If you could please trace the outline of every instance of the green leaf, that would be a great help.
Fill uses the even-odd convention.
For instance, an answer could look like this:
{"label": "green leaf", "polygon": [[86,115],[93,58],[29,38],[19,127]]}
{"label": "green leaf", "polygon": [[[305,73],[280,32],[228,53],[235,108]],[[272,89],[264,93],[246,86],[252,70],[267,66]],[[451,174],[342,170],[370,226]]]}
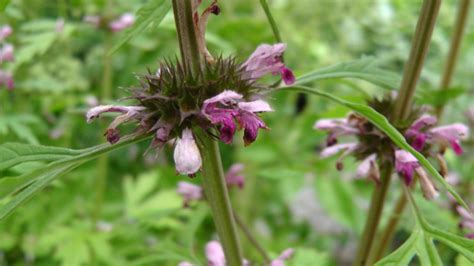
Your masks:
{"label": "green leaf", "polygon": [[449,102],[453,100],[466,93],[465,89],[458,87],[450,88],[442,90],[438,89],[423,89],[418,91],[416,99],[419,104],[427,104],[433,106],[444,106]]}
{"label": "green leaf", "polygon": [[0,12],[3,12],[6,8],[8,5],[10,1],[11,0],[0,0]]}
{"label": "green leaf", "polygon": [[416,253],[416,245],[419,240],[421,234],[419,229],[415,229],[412,233],[410,237],[395,251],[378,262],[377,261],[376,266],[391,266],[408,265],[411,260]]}
{"label": "green leaf", "polygon": [[289,265],[294,266],[311,265],[315,265],[322,266],[331,265],[328,254],[313,249],[307,248],[296,248],[294,258],[290,259],[288,262]]}
{"label": "green leaf", "polygon": [[442,184],[442,185],[456,200],[456,201],[467,209],[469,209],[468,205],[464,201],[454,189],[446,181],[424,156],[413,148],[406,140],[404,136],[395,128],[393,127],[385,117],[367,105],[352,103],[334,96],[328,93],[312,88],[304,86],[294,86],[290,87],[283,87],[279,90],[293,90],[300,91],[324,97],[349,108],[355,111],[366,118],[379,129],[385,133],[397,146],[409,152],[416,157],[420,164],[427,170],[429,174]]}
{"label": "green leaf", "polygon": [[[36,169],[30,172],[17,177],[4,178],[0,179],[0,187],[6,186],[8,190],[1,189],[0,199],[5,196],[10,194],[14,194],[5,205],[0,206],[0,220],[4,218],[20,205],[29,199],[36,193],[49,184],[56,178],[67,173],[73,169],[101,155],[120,148],[149,138],[150,136],[147,135],[139,137],[131,136],[124,137],[120,142],[113,145],[108,144],[104,144],[82,150],[72,150],[78,154],[68,158],[64,158],[56,160],[42,167]],[[0,165],[11,161],[10,156],[0,157]],[[22,146],[19,150],[25,150],[26,146]],[[56,149],[54,147],[50,149]]]}
{"label": "green leaf", "polygon": [[7,169],[21,163],[29,162],[34,161],[51,161],[68,158],[75,155],[79,155],[80,151],[71,149],[56,147],[52,147],[36,145],[31,145],[19,143],[7,143],[0,145],[0,171]]}
{"label": "green leaf", "polygon": [[381,69],[376,64],[376,60],[372,58],[363,58],[361,59],[345,63],[338,64],[319,69],[301,76],[296,79],[296,85],[301,85],[315,81],[327,79],[356,78],[369,82],[387,89],[396,90],[401,80],[400,76],[393,72]]}
{"label": "green leaf", "polygon": [[111,50],[109,53],[109,55],[115,52],[123,45],[135,36],[145,30],[147,26],[153,23],[157,26],[161,23],[165,16],[171,8],[171,0],[150,0],[142,7],[136,12],[136,20],[132,27],[126,29],[122,38],[118,42]]}

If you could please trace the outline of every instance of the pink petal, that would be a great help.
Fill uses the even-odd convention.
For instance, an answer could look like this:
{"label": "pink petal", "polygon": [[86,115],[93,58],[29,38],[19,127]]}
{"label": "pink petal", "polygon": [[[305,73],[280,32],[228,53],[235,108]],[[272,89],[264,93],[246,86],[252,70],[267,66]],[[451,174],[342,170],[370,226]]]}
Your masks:
{"label": "pink petal", "polygon": [[348,153],[353,151],[357,147],[357,143],[346,143],[342,144],[338,144],[324,148],[320,154],[321,158],[326,158],[337,154],[343,151],[348,152]]}
{"label": "pink petal", "polygon": [[212,241],[208,243],[207,244],[205,250],[206,255],[208,262],[208,266],[225,266],[226,262],[224,253],[221,244],[217,241]]}
{"label": "pink petal", "polygon": [[201,168],[202,162],[201,156],[198,148],[196,144],[191,130],[187,128],[183,130],[181,138],[178,138],[175,148],[173,158],[174,156],[175,166],[178,173],[186,175],[192,175],[196,173]]}
{"label": "pink petal", "polygon": [[255,100],[257,101],[245,102],[239,102],[238,105],[239,108],[248,112],[253,112],[251,113],[260,112],[269,112],[273,111],[273,110],[267,102],[262,100]]}

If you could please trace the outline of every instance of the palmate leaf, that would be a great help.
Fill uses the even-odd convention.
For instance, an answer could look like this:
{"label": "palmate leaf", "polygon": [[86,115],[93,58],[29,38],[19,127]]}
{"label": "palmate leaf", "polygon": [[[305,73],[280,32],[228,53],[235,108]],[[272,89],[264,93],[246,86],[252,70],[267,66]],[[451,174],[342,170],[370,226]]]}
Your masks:
{"label": "palmate leaf", "polygon": [[457,251],[473,264],[474,262],[474,241],[453,234],[436,228],[429,224],[422,215],[417,206],[409,190],[404,186],[405,195],[409,200],[413,211],[416,223],[415,229],[405,243],[392,253],[376,263],[377,266],[400,265],[408,265],[414,255],[417,255],[420,261],[421,265],[443,265],[433,241],[435,239],[443,243]]}
{"label": "palmate leaf", "polygon": [[150,0],[142,7],[136,12],[136,20],[134,24],[130,28],[126,29],[123,36],[111,50],[109,53],[109,55],[115,52],[123,45],[131,39],[136,35],[143,31],[152,23],[158,26],[171,8],[171,0]]}
{"label": "palmate leaf", "polygon": [[6,203],[0,207],[0,219],[4,218],[12,212],[17,207],[29,199],[36,193],[49,184],[56,178],[89,161],[101,155],[120,148],[146,139],[150,137],[148,134],[143,136],[129,136],[125,137],[119,142],[113,145],[108,144],[104,144],[81,150],[75,150],[62,148],[9,143],[0,145],[0,151],[6,151],[6,153],[0,153],[0,162],[1,170],[5,170],[21,163],[34,161],[45,162],[49,163],[30,172],[14,177],[0,178],[0,200],[5,199]]}
{"label": "palmate leaf", "polygon": [[324,97],[355,111],[366,118],[379,129],[385,133],[398,147],[411,153],[428,172],[432,176],[455,198],[458,203],[467,209],[470,208],[453,188],[439,173],[423,155],[417,151],[407,142],[405,138],[397,129],[393,127],[385,117],[370,107],[366,105],[349,102],[322,91],[309,87],[295,85],[291,87],[283,87],[278,90],[283,91],[287,90],[294,91],[298,91],[320,96]]}
{"label": "palmate leaf", "polygon": [[384,70],[377,66],[375,59],[369,57],[349,62],[337,64],[332,66],[325,67],[303,75],[297,78],[296,85],[301,85],[320,80],[329,79],[355,78],[369,82],[386,89],[396,90],[401,79],[401,77],[395,73],[387,70]]}

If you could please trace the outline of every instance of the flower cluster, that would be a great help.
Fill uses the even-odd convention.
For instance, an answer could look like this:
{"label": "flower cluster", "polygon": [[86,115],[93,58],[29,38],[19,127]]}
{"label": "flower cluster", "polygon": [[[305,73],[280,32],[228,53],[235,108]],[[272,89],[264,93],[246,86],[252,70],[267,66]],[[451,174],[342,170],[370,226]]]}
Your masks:
{"label": "flower cluster", "polygon": [[[226,262],[224,253],[223,249],[221,245],[218,241],[211,241],[206,244],[205,251],[208,266],[225,266]],[[270,266],[285,266],[284,262],[292,257],[294,250],[290,248],[285,250],[281,253],[279,257],[271,261]],[[193,266],[193,264],[189,262],[183,261],[178,264],[178,266]],[[249,266],[250,264],[245,258],[242,265]]]}
{"label": "flower cluster", "polygon": [[[0,66],[5,62],[9,62],[14,61],[14,47],[11,43],[6,43],[5,40],[8,37],[13,33],[13,29],[8,25],[0,26]],[[0,69],[0,87],[4,86],[11,91],[14,87],[13,74],[9,71]]]}
{"label": "flower cluster", "polygon": [[[365,177],[374,181],[378,184],[380,180],[380,173],[377,161],[383,162],[388,161],[394,165],[396,171],[404,180],[407,185],[411,184],[415,173],[417,174],[424,196],[429,199],[436,197],[437,193],[434,185],[415,157],[406,151],[398,149],[384,133],[379,130],[363,117],[351,113],[348,117],[340,119],[321,119],[315,123],[314,129],[328,131],[327,146],[321,152],[322,158],[340,154],[337,163],[337,169],[341,170],[343,166],[342,161],[347,155],[353,155],[361,161],[357,169],[357,177]],[[427,157],[433,157],[438,161],[441,173],[445,175],[447,171],[443,155],[447,147],[451,147],[457,156],[463,152],[460,143],[468,134],[468,127],[460,123],[436,127],[437,120],[434,116],[423,114],[416,119],[412,118],[407,127],[398,128],[415,149]],[[352,142],[338,144],[339,136],[351,136],[357,138]]]}
{"label": "flower cluster", "polygon": [[[178,187],[176,191],[183,199],[183,206],[188,207],[190,202],[195,201],[203,200],[205,198],[203,189],[201,186],[195,185],[188,182],[182,181],[178,183]],[[240,189],[243,189],[245,180],[244,176],[241,174],[244,169],[244,164],[233,164],[229,169],[225,175],[226,183],[229,188],[236,186]]]}
{"label": "flower cluster", "polygon": [[129,13],[124,13],[119,17],[111,21],[107,21],[103,18],[99,16],[93,15],[88,15],[83,18],[83,21],[95,27],[95,28],[99,28],[102,27],[113,32],[119,32],[133,25],[135,21],[135,18],[133,14]]}

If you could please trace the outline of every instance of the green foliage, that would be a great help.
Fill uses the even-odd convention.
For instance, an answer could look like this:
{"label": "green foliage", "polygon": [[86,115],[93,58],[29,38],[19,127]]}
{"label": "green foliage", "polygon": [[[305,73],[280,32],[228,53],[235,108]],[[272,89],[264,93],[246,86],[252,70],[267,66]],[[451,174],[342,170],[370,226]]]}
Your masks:
{"label": "green foliage", "polygon": [[0,116],[0,135],[6,136],[10,131],[20,139],[25,141],[31,144],[39,144],[38,140],[33,131],[31,127],[35,126],[37,127],[41,125],[41,120],[37,117],[33,115],[25,114],[24,115],[18,114],[9,114],[11,115]]}

